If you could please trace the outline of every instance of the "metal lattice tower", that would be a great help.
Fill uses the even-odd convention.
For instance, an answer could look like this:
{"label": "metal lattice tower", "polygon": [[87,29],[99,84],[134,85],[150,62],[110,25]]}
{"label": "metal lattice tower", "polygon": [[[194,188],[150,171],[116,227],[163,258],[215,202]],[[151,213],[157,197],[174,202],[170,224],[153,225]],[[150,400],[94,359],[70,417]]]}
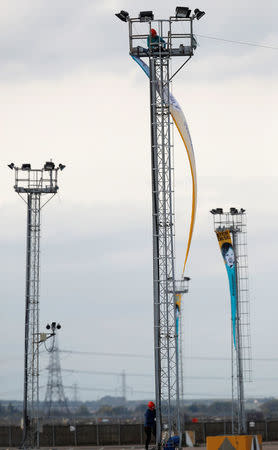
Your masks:
{"label": "metal lattice tower", "polygon": [[73,386],[73,401],[76,405],[78,401],[78,387],[77,383],[74,383]]}
{"label": "metal lattice tower", "polygon": [[57,414],[63,414],[67,417],[71,416],[70,415],[70,411],[68,407],[68,403],[64,392],[64,388],[62,378],[60,360],[59,349],[57,336],[56,334],[54,344],[50,352],[48,370],[48,378],[46,391],[44,403],[45,416],[49,418]]}
{"label": "metal lattice tower", "polygon": [[124,403],[126,402],[127,396],[127,391],[126,378],[126,374],[125,370],[123,370],[121,375],[122,379],[122,382],[121,391]]}
{"label": "metal lattice tower", "polygon": [[[27,205],[27,232],[26,255],[26,277],[25,300],[25,323],[24,368],[24,387],[23,410],[23,435],[21,447],[27,448],[39,447],[39,293],[40,271],[40,249],[41,209],[58,191],[57,177],[58,169],[62,170],[65,166],[61,164],[56,169],[53,162],[45,162],[43,169],[32,169],[30,164],[23,164],[21,168],[17,167],[12,163],[8,166],[15,171],[15,182],[14,189],[21,197]],[[42,197],[47,196],[49,198],[42,203]]]}
{"label": "metal lattice tower", "polygon": [[233,433],[243,434],[247,433],[245,408],[244,387],[244,381],[250,382],[252,373],[251,341],[250,326],[250,305],[249,292],[248,269],[247,232],[247,227],[246,214],[244,209],[230,208],[230,212],[223,212],[223,208],[218,208],[211,211],[214,219],[214,227],[215,231],[219,231],[230,230],[235,257],[237,295],[236,324],[236,349],[233,343],[233,330],[231,331],[232,335],[231,351],[232,383],[232,423]]}
{"label": "metal lattice tower", "polygon": [[179,384],[180,384],[179,388],[180,400],[183,401],[184,399],[184,382],[183,359],[183,318],[184,310],[182,298],[183,298],[183,294],[188,293],[188,285],[190,278],[185,276],[183,280],[177,280],[175,286],[176,290],[175,295],[176,293],[176,299],[179,303],[179,319],[178,340],[178,344],[177,342],[178,347],[177,352],[178,350],[178,360],[179,380]]}
{"label": "metal lattice tower", "polygon": [[[204,13],[196,9],[192,17],[189,8],[176,8],[176,17],[171,17],[166,20],[154,20],[152,11],[140,12],[139,18],[130,18],[128,12],[122,11],[116,16],[121,20],[129,23],[129,50],[131,56],[149,59],[150,82],[151,142],[152,189],[153,245],[153,288],[154,310],[154,346],[155,368],[156,416],[156,444],[159,448],[170,436],[179,435],[181,442],[180,403],[180,380],[177,323],[175,263],[175,247],[174,243],[175,231],[174,217],[173,146],[171,142],[172,122],[170,111],[170,84],[175,75],[193,55],[196,45],[196,41],[193,35],[193,19],[203,17]],[[144,48],[150,36],[152,27],[156,29],[158,34],[165,44],[160,43],[155,47]],[[173,57],[179,57],[186,58],[172,76],[170,72],[170,63]],[[184,289],[187,280],[183,278],[180,282]]]}
{"label": "metal lattice tower", "polygon": [[[154,292],[154,321],[155,355],[156,402],[158,427],[160,428],[163,422],[162,415],[166,415],[165,419],[170,433],[180,432],[178,351],[177,346],[175,292],[174,239],[173,184],[172,180],[173,160],[172,146],[170,141],[171,133],[171,123],[169,107],[169,58],[150,58],[150,61],[152,150],[152,172],[153,178],[152,182],[153,202],[153,270]],[[157,83],[164,87],[164,100],[157,89]]]}

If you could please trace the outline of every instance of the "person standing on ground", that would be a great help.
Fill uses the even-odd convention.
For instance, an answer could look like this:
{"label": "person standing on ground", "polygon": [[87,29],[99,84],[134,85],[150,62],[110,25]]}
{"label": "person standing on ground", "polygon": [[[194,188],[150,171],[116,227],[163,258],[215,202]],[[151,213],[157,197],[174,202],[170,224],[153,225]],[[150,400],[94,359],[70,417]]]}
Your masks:
{"label": "person standing on ground", "polygon": [[155,406],[154,402],[150,401],[148,404],[148,407],[144,415],[145,416],[144,425],[145,435],[146,433],[145,449],[148,450],[148,447],[151,440],[151,435],[152,433],[155,438],[156,436],[156,413]]}

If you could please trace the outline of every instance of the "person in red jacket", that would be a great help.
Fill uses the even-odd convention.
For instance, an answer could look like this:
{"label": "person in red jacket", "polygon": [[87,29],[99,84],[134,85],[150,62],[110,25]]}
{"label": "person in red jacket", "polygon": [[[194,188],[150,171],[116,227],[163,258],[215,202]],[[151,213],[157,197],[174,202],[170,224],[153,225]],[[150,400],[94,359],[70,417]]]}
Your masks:
{"label": "person in red jacket", "polygon": [[148,36],[147,41],[147,45],[150,50],[158,51],[160,47],[163,51],[166,47],[166,42],[157,34],[156,30],[152,28],[150,32],[150,36]]}
{"label": "person in red jacket", "polygon": [[144,425],[145,435],[146,433],[145,449],[148,450],[148,447],[151,440],[151,434],[153,434],[155,438],[156,436],[156,413],[155,406],[154,402],[150,401],[149,401],[147,410],[146,411],[144,415],[145,416]]}

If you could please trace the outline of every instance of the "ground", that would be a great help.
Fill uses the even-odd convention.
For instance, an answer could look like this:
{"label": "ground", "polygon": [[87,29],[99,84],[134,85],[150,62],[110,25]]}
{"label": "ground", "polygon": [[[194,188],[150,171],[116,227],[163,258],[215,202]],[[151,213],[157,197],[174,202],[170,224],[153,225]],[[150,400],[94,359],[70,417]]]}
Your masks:
{"label": "ground", "polygon": [[[145,450],[144,447],[140,446],[93,446],[89,447],[84,446],[80,447],[41,447],[40,450]],[[278,450],[278,441],[274,441],[276,442],[271,442],[263,443],[263,450]],[[0,447],[0,450],[19,450],[16,448],[10,448]],[[199,446],[195,448],[197,449],[202,450],[205,450],[205,446]]]}

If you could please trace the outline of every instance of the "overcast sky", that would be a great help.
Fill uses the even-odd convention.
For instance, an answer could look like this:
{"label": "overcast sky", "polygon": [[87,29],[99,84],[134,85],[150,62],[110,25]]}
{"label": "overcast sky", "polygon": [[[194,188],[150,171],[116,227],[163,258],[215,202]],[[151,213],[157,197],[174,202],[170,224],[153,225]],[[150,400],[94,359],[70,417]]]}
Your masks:
{"label": "overcast sky", "polygon": [[[68,369],[127,373],[128,398],[149,398],[153,391],[153,347],[149,97],[148,79],[128,55],[128,27],[113,15],[121,9],[127,9],[133,17],[141,10],[152,8],[156,18],[167,18],[174,12],[176,4],[162,0],[147,1],[115,0],[60,0],[53,2],[42,0],[0,0],[0,93],[1,153],[0,170],[1,246],[0,267],[3,281],[0,285],[2,302],[0,398],[22,398],[23,362],[26,206],[13,190],[14,174],[6,165],[12,161],[18,165],[26,161],[39,168],[49,159],[67,166],[59,175],[59,193],[42,212],[40,323],[42,331],[48,321],[59,321],[63,324],[59,339],[61,349],[85,352],[104,352],[103,356],[61,353],[62,367]],[[252,396],[277,395],[277,377],[278,361],[260,361],[261,358],[277,358],[277,258],[278,250],[277,219],[278,172],[277,81],[278,63],[277,0],[266,0],[263,5],[258,0],[225,2],[218,0],[200,0],[196,4],[191,1],[186,5],[206,10],[206,16],[193,24],[199,44],[194,57],[175,79],[173,92],[183,109],[189,125],[196,156],[198,179],[198,208],[196,226],[186,274],[191,277],[190,292],[184,299],[184,364],[186,397],[230,397],[230,305],[227,275],[213,230],[211,207],[245,207],[248,215],[248,230],[252,344],[254,383],[246,385],[246,394]],[[188,166],[180,138],[175,135],[177,260],[177,276],[182,268],[190,215],[191,186]],[[94,399],[106,394],[121,394],[121,377],[113,375],[89,375],[64,372],[64,385],[78,384],[80,399]],[[45,385],[48,354],[42,348],[41,365],[41,386]],[[224,42],[200,36],[207,36],[270,46],[274,49]],[[137,355],[133,357],[108,356],[104,353],[127,353]],[[201,359],[205,357],[224,358],[219,361]],[[71,399],[72,391],[67,388],[67,394]]]}

